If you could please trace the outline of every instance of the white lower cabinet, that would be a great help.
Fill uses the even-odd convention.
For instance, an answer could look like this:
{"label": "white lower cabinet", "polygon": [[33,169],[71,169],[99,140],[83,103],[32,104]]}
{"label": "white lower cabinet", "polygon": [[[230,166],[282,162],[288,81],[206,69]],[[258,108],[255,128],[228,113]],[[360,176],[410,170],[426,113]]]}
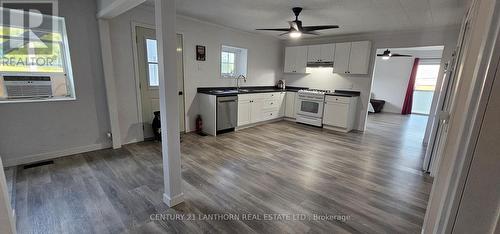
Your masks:
{"label": "white lower cabinet", "polygon": [[240,126],[246,125],[251,123],[251,100],[238,100],[238,120],[237,125]]}
{"label": "white lower cabinet", "polygon": [[283,117],[285,108],[284,106],[285,96],[285,92],[274,92],[270,93],[248,94],[242,94],[238,95],[238,127],[256,123],[275,119]]}
{"label": "white lower cabinet", "polygon": [[326,96],[325,101],[324,113],[323,120],[324,127],[345,132],[351,131],[354,127],[354,122],[356,118],[356,114],[357,104],[358,97],[348,97],[330,96]]}

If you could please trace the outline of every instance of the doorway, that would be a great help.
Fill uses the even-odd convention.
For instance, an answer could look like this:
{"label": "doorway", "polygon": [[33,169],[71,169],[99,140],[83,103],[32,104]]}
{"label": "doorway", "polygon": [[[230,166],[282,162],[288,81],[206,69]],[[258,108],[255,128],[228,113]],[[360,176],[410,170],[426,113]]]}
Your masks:
{"label": "doorway", "polygon": [[[367,127],[382,133],[397,125],[397,134],[392,134],[394,143],[403,146],[407,149],[412,149],[411,152],[405,152],[398,160],[416,170],[421,170],[421,166],[424,160],[427,147],[423,144],[434,97],[436,92],[436,86],[441,68],[441,63],[444,46],[428,46],[424,47],[394,48],[378,48],[375,60],[371,93],[370,110],[367,120]],[[388,49],[392,56],[383,56]]]}
{"label": "doorway", "polygon": [[[160,111],[159,83],[158,68],[157,45],[155,29],[140,26],[136,26],[135,30],[137,42],[137,54],[140,97],[140,115],[142,116],[143,134],[145,140],[152,139],[154,136],[152,128],[152,122],[154,118],[154,112]],[[179,101],[179,125],[180,132],[185,132],[185,111],[184,88],[183,50],[183,34],[177,34],[177,73]]]}

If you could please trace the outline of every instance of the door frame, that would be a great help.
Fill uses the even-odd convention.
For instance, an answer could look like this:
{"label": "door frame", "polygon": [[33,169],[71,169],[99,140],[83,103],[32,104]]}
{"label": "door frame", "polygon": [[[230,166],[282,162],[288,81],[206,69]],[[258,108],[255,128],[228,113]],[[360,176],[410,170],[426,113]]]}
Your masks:
{"label": "door frame", "polygon": [[[473,158],[476,145],[479,138],[480,129],[487,106],[489,96],[492,91],[492,84],[495,78],[496,72],[500,59],[500,21],[496,20],[500,14],[500,6],[498,0],[493,2],[494,8],[490,12],[486,12],[488,18],[485,26],[485,33],[484,38],[477,50],[481,57],[475,60],[475,66],[468,69],[474,69],[472,80],[469,89],[468,98],[465,109],[469,109],[469,112],[460,114],[465,118],[461,121],[456,123],[455,127],[460,128],[461,135],[456,139],[456,143],[451,150],[454,154],[450,156],[442,154],[440,160],[447,156],[453,163],[448,171],[444,172],[439,169],[435,180],[434,180],[424,220],[422,233],[426,232],[433,233],[450,233],[453,231],[465,185]],[[478,16],[485,13],[480,10],[482,1],[478,0],[473,0],[464,21],[470,20],[473,26],[478,20]],[[457,83],[462,77],[461,71],[466,62],[463,61],[455,67],[457,74]],[[467,44],[464,48],[465,52],[462,56],[466,57],[470,47],[470,43],[478,43],[469,38]],[[450,114],[458,103],[452,101]],[[438,207],[433,210],[429,209],[433,206]]]}
{"label": "door frame", "polygon": [[[149,29],[156,30],[156,26],[150,24],[134,21],[131,22],[132,32],[132,42],[133,52],[134,74],[136,90],[137,110],[137,116],[139,123],[143,124],[142,107],[142,101],[140,85],[139,62],[137,44],[137,34],[136,27],[141,27]],[[182,64],[183,74],[182,80],[183,84],[183,96],[182,100],[184,107],[184,111],[183,115],[184,121],[184,129],[181,129],[181,132],[186,132],[186,128],[187,124],[186,119],[186,103],[185,80],[185,73],[184,75],[185,68],[185,64],[184,60],[185,56],[184,54],[185,48],[184,37],[184,33],[180,32],[176,32],[176,34],[180,34],[182,36],[183,66]],[[135,142],[144,141],[144,132],[142,129],[139,139],[136,139]],[[133,141],[129,143],[134,143]]]}

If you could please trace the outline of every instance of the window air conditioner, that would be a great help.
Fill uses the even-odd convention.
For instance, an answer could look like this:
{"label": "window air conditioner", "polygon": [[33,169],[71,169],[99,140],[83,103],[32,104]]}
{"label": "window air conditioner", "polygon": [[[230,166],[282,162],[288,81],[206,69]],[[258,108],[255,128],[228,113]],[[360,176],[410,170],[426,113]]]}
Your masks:
{"label": "window air conditioner", "polygon": [[4,76],[4,82],[5,90],[7,94],[7,98],[35,98],[50,97],[53,95],[52,91],[52,87],[51,78],[48,76]]}

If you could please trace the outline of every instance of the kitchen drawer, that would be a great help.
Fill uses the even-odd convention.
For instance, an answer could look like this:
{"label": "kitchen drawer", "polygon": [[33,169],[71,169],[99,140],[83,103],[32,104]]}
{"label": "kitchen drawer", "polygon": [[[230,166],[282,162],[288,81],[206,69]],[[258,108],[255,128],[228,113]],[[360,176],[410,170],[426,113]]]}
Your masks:
{"label": "kitchen drawer", "polygon": [[256,94],[239,94],[238,96],[238,100],[241,101],[246,101],[251,100],[255,98]]}
{"label": "kitchen drawer", "polygon": [[269,111],[265,110],[262,112],[261,119],[263,121],[270,120],[274,119],[279,118],[279,110],[275,110]]}
{"label": "kitchen drawer", "polygon": [[280,104],[280,102],[279,104],[280,99],[266,99],[265,101],[264,99],[263,107],[264,109],[279,108]]}
{"label": "kitchen drawer", "polygon": [[327,104],[329,102],[341,103],[345,103],[347,104],[351,102],[351,97],[334,96],[326,96],[325,100],[326,100]]}
{"label": "kitchen drawer", "polygon": [[257,94],[256,98],[263,99],[275,99],[280,97],[281,93],[282,92],[272,92],[270,93],[263,93]]}

